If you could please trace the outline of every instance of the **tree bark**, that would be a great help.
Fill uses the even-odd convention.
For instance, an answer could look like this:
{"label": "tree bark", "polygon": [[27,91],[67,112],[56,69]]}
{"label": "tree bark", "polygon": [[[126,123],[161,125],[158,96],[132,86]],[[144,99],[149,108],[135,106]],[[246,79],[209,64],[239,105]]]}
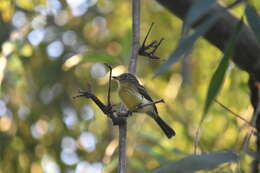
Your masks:
{"label": "tree bark", "polygon": [[252,163],[252,173],[259,173],[260,152],[260,138],[259,134],[260,130],[260,82],[256,81],[252,76],[250,76],[248,84],[250,91],[250,97],[251,103],[254,109],[253,120],[253,124],[256,128],[257,129],[256,146],[256,152],[255,157]]}

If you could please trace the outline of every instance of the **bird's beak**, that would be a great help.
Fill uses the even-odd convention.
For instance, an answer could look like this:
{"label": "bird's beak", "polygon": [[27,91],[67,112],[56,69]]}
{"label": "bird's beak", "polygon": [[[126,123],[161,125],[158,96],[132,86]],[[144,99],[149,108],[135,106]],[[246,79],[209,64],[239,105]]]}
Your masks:
{"label": "bird's beak", "polygon": [[112,76],[113,79],[118,80],[119,80],[119,77],[117,76]]}

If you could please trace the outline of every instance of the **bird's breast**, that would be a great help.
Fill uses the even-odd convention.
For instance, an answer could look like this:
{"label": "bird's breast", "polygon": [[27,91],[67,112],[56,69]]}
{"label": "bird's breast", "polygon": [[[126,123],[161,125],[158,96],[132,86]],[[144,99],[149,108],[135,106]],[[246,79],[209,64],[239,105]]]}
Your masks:
{"label": "bird's breast", "polygon": [[142,99],[140,98],[140,94],[136,91],[133,89],[126,87],[120,87],[119,92],[119,96],[128,109],[133,109],[138,105],[142,103]]}
{"label": "bird's breast", "polygon": [[[145,104],[149,102],[149,101],[144,98],[139,92],[134,89],[126,87],[120,87],[119,90],[119,97],[120,97],[122,101],[129,110],[131,110],[135,109],[138,105],[143,104]],[[138,111],[139,112],[147,112],[147,110],[151,109],[150,106],[148,106]]]}

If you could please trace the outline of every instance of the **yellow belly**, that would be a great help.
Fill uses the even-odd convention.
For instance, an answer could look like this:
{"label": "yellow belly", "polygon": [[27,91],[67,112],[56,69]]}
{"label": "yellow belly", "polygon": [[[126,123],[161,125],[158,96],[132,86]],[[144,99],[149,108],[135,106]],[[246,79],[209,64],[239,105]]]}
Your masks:
{"label": "yellow belly", "polygon": [[129,110],[136,108],[136,106],[142,103],[142,96],[136,91],[135,90],[124,87],[123,87],[119,89],[119,95],[122,101]]}
{"label": "yellow belly", "polygon": [[[135,90],[134,89],[130,89],[126,87],[120,87],[119,92],[119,97],[120,97],[122,101],[129,110],[131,110],[135,109],[138,105],[143,104],[149,103],[149,101],[147,100]],[[153,110],[153,107],[151,106],[147,106],[139,110],[137,111],[139,112],[147,112]]]}

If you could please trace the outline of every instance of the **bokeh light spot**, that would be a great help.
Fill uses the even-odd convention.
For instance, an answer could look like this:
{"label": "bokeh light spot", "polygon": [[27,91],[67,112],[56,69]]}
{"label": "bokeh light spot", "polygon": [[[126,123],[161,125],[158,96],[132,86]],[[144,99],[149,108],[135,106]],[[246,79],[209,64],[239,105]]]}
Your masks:
{"label": "bokeh light spot", "polygon": [[36,123],[31,126],[31,133],[34,138],[38,139],[40,138],[48,132],[48,128],[49,126],[47,121],[43,120],[38,120]]}
{"label": "bokeh light spot", "polygon": [[2,45],[2,52],[4,56],[7,56],[11,54],[15,49],[15,45],[11,42],[7,41],[8,42],[4,42]]}
{"label": "bokeh light spot", "polygon": [[47,43],[54,41],[57,37],[59,31],[58,30],[55,26],[50,26],[45,29],[45,33],[44,42],[48,42]]}
{"label": "bokeh light spot", "polygon": [[56,14],[54,18],[55,24],[57,24],[59,26],[63,26],[64,25],[68,22],[69,18],[68,12],[65,10],[60,11],[57,15]]}
{"label": "bokeh light spot", "polygon": [[62,6],[62,5],[59,0],[48,0],[47,3],[46,8],[48,13],[50,14],[54,14],[55,15],[56,14],[61,10]]}
{"label": "bokeh light spot", "polygon": [[41,29],[46,25],[47,21],[45,20],[47,20],[46,16],[40,15],[35,17],[34,17],[31,24],[33,29]]}
{"label": "bokeh light spot", "polygon": [[87,0],[66,0],[71,9],[72,14],[75,16],[81,16],[86,13],[86,10],[87,12],[89,5],[88,7]]}
{"label": "bokeh light spot", "polygon": [[101,63],[96,63],[91,66],[91,70],[90,71],[93,78],[100,78],[105,76],[106,72],[106,70],[103,64]]}
{"label": "bokeh light spot", "polygon": [[106,29],[107,23],[106,18],[99,16],[98,16],[94,18],[92,22],[92,26],[95,28],[98,28],[100,32],[101,31],[105,31]]}
{"label": "bokeh light spot", "polygon": [[99,162],[98,162],[91,164],[85,161],[82,161],[78,163],[76,169],[75,173],[101,173],[103,168],[103,164]]}
{"label": "bokeh light spot", "polygon": [[36,29],[32,31],[28,34],[28,39],[31,45],[32,44],[34,46],[36,46],[40,44],[43,40],[45,34],[45,30],[43,29]]}
{"label": "bokeh light spot", "polygon": [[20,106],[18,110],[18,116],[21,120],[25,120],[26,118],[30,113],[30,109],[28,107],[24,106]]}
{"label": "bokeh light spot", "polygon": [[44,172],[45,173],[59,173],[61,172],[60,169],[59,165],[53,160],[48,156],[46,154],[42,159],[41,164],[43,168]]}
{"label": "bokeh light spot", "polygon": [[32,163],[31,166],[31,170],[30,168],[31,173],[42,173],[43,171],[40,164],[38,163]]}
{"label": "bokeh light spot", "polygon": [[89,120],[93,118],[94,116],[94,112],[93,108],[87,105],[83,107],[81,111],[81,114],[80,114],[83,119],[85,120]]}
{"label": "bokeh light spot", "polygon": [[61,144],[62,149],[69,149],[75,151],[77,149],[77,145],[75,139],[69,136],[64,136],[66,137],[63,137]]}
{"label": "bokeh light spot", "polygon": [[2,100],[0,100],[0,117],[5,115],[7,111],[6,103]]}
{"label": "bokeh light spot", "polygon": [[43,88],[40,93],[40,98],[43,104],[48,104],[53,100],[54,94],[51,88],[46,86],[46,87]]}
{"label": "bokeh light spot", "polygon": [[64,108],[63,111],[63,120],[68,128],[72,128],[78,121],[77,115],[74,109],[70,108],[66,107],[68,108]]}
{"label": "bokeh light spot", "polygon": [[64,44],[68,46],[72,46],[76,44],[77,40],[77,36],[75,32],[70,30],[65,32],[64,32],[62,36],[62,40]]}
{"label": "bokeh light spot", "polygon": [[106,49],[107,53],[112,56],[118,56],[120,53],[122,48],[120,44],[116,42],[113,42],[109,43]]}
{"label": "bokeh light spot", "polygon": [[12,118],[5,116],[4,117],[0,117],[0,131],[4,131],[3,132],[7,131],[11,128],[12,122]]}
{"label": "bokeh light spot", "polygon": [[79,138],[79,141],[82,146],[83,147],[85,151],[90,152],[94,151],[96,147],[97,140],[93,133],[88,132],[84,131],[86,132],[82,132]]}
{"label": "bokeh light spot", "polygon": [[51,59],[56,59],[61,56],[64,50],[64,46],[63,46],[62,42],[57,40],[58,41],[55,41],[51,43],[47,46],[47,51],[48,55],[50,58]]}
{"label": "bokeh light spot", "polygon": [[79,160],[78,156],[76,152],[70,149],[63,149],[60,155],[61,159],[64,163],[68,165],[72,165],[76,164]]}
{"label": "bokeh light spot", "polygon": [[27,20],[26,14],[24,12],[20,11],[16,11],[13,16],[12,19],[12,23],[15,27],[20,28],[27,24],[28,21]]}

